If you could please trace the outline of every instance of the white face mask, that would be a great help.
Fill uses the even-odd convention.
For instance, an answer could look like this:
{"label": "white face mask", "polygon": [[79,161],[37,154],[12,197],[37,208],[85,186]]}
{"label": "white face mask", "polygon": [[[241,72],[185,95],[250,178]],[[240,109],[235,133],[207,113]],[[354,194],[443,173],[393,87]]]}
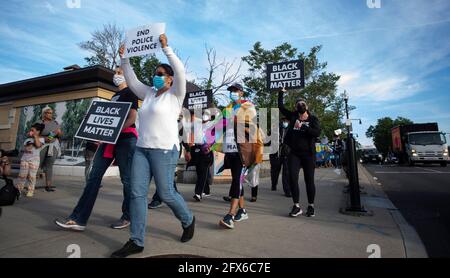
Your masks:
{"label": "white face mask", "polygon": [[124,82],[125,82],[125,77],[122,75],[115,74],[113,78],[113,83],[114,81],[115,86],[118,86]]}
{"label": "white face mask", "polygon": [[287,128],[288,127],[288,123],[287,122],[283,122],[282,124],[283,128]]}
{"label": "white face mask", "polygon": [[204,122],[211,120],[210,119],[209,115],[204,115],[203,114],[202,119]]}

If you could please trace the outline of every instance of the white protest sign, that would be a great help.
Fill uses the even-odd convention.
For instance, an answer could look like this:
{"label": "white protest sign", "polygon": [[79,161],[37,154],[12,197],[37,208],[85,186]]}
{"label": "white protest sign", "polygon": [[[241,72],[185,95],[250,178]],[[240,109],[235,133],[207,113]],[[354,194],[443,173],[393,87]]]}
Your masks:
{"label": "white protest sign", "polygon": [[161,45],[159,41],[159,36],[165,32],[165,23],[156,23],[150,25],[142,26],[128,31],[126,35],[125,47],[124,56],[126,58],[137,56],[141,56],[154,53],[158,50],[161,49]]}

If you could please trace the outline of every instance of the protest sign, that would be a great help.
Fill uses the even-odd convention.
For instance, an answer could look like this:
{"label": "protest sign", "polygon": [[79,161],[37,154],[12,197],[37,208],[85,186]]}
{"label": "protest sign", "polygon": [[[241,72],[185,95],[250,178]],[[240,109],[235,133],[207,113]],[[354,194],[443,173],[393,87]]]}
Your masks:
{"label": "protest sign", "polygon": [[88,111],[86,116],[79,127],[75,137],[95,141],[104,142],[112,144],[116,144],[118,138],[120,134],[132,104],[128,102],[115,102],[93,101]]}
{"label": "protest sign", "polygon": [[165,32],[165,23],[157,23],[153,24],[139,27],[128,31],[126,35],[125,47],[124,56],[126,58],[137,56],[141,56],[154,53],[158,50],[161,49],[161,45],[159,41],[159,36]]}
{"label": "protest sign", "polygon": [[183,106],[189,110],[202,109],[210,108],[212,106],[213,98],[212,94],[212,90],[202,90],[204,91],[187,92],[186,95]]}
{"label": "protest sign", "polygon": [[267,89],[271,90],[275,90],[279,91],[283,88],[290,89],[295,89],[304,88],[305,84],[304,71],[304,62],[301,60],[294,60],[296,61],[291,61],[279,63],[269,64],[266,65],[266,73]]}

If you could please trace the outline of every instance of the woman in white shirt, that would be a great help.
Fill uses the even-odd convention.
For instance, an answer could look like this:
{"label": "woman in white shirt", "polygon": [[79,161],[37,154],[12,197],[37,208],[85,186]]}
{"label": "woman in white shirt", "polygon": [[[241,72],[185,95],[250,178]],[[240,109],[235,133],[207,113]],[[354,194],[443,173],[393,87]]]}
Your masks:
{"label": "woman in white shirt", "polygon": [[174,172],[177,164],[179,148],[178,125],[177,120],[181,111],[186,91],[185,69],[182,63],[167,43],[167,38],[164,33],[159,38],[164,54],[168,57],[170,65],[162,64],[157,67],[153,80],[153,87],[147,86],[138,80],[127,58],[123,59],[124,47],[120,48],[121,63],[128,86],[143,102],[139,112],[139,136],[136,146],[136,150],[133,158],[131,176],[131,200],[130,204],[131,224],[131,236],[129,241],[119,250],[113,253],[111,257],[126,257],[132,254],[143,252],[147,217],[147,198],[150,182],[154,177],[157,190],[161,198],[171,209],[175,215],[181,222],[183,229],[182,242],[186,242],[193,238],[195,223],[195,218],[181,195],[173,187]]}

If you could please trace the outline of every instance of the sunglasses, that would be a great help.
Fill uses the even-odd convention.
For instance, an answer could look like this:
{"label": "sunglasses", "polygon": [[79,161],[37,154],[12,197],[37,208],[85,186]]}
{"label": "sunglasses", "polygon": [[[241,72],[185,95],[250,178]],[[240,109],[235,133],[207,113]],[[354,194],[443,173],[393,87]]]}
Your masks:
{"label": "sunglasses", "polygon": [[154,74],[156,75],[154,76],[158,76],[161,77],[165,75],[166,75],[166,73],[158,72]]}

